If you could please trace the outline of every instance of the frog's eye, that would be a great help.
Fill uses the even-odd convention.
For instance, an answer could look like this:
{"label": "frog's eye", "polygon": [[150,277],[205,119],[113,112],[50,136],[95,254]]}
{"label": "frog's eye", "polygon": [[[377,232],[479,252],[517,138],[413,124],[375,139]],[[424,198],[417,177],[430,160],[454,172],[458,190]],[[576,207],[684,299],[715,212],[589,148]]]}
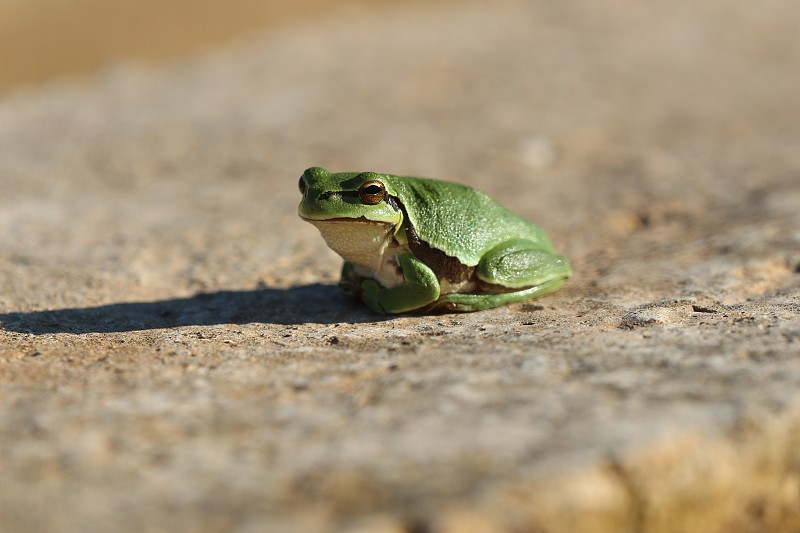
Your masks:
{"label": "frog's eye", "polygon": [[369,205],[373,205],[377,204],[385,199],[386,193],[385,187],[383,183],[376,180],[364,182],[359,189],[359,197],[362,202]]}
{"label": "frog's eye", "polygon": [[304,195],[306,191],[306,185],[304,180],[302,176],[301,176],[299,180],[299,189],[302,195],[303,194]]}

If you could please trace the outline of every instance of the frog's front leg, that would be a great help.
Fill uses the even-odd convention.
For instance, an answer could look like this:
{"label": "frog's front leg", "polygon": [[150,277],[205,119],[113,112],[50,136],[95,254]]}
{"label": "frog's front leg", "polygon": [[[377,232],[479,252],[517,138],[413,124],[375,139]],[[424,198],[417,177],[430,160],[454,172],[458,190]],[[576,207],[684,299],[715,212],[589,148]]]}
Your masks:
{"label": "frog's front leg", "polygon": [[403,254],[398,257],[405,280],[402,284],[391,288],[383,288],[375,280],[369,279],[363,281],[361,299],[373,309],[382,313],[402,313],[418,309],[434,302],[440,297],[440,287],[438,278],[430,268],[411,254]]}
{"label": "frog's front leg", "polygon": [[339,282],[338,284],[344,293],[353,298],[359,298],[361,294],[361,286],[365,278],[355,273],[351,263],[347,261],[345,261],[342,268]]}

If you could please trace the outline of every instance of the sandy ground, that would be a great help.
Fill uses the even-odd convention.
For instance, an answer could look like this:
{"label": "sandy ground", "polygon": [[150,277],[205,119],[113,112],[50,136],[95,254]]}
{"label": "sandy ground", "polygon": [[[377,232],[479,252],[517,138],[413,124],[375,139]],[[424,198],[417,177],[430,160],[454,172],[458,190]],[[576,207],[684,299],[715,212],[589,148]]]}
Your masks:
{"label": "sandy ground", "polygon": [[299,20],[325,12],[364,9],[366,0],[295,0],[288,2],[272,0],[79,0],[3,0],[0,21],[0,92],[61,77],[80,76],[112,63],[123,61],[139,61],[158,62],[173,59],[266,29],[285,27]]}
{"label": "sandy ground", "polygon": [[[798,531],[800,504],[800,89],[799,4],[788,1],[630,2],[585,0],[402,7],[316,19],[164,68],[119,67],[82,82],[52,84],[6,96],[0,103],[0,521],[3,531],[697,531]],[[475,185],[545,227],[576,273],[563,289],[538,301],[474,314],[382,317],[343,297],[335,286],[340,263],[313,228],[296,218],[297,178],[310,165],[441,177]]]}

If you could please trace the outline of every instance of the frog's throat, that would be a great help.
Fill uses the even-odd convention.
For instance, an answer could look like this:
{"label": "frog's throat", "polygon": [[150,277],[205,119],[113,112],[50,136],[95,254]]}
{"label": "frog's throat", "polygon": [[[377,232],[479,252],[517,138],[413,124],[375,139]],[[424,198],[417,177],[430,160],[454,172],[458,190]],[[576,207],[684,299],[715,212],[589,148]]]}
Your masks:
{"label": "frog's throat", "polygon": [[370,221],[362,218],[356,219],[340,218],[336,219],[320,220],[304,219],[318,229],[329,247],[360,271],[374,273],[380,270],[387,247],[392,242],[395,231],[395,225],[387,222]]}

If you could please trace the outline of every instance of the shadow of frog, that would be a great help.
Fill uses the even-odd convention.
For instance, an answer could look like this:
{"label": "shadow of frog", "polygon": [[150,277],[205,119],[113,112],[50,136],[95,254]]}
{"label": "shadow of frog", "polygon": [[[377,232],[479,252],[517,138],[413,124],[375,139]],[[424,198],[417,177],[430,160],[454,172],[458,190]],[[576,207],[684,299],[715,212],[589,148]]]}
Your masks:
{"label": "shadow of frog", "polygon": [[343,322],[373,322],[387,319],[371,312],[364,306],[344,296],[336,285],[312,284],[284,289],[266,288],[248,291],[224,291],[197,294],[192,297],[157,301],[120,303],[84,308],[73,308],[0,314],[0,323],[5,330],[33,334],[66,333],[109,333],[203,325],[260,323],[281,324],[285,325],[311,323],[329,324]]}

